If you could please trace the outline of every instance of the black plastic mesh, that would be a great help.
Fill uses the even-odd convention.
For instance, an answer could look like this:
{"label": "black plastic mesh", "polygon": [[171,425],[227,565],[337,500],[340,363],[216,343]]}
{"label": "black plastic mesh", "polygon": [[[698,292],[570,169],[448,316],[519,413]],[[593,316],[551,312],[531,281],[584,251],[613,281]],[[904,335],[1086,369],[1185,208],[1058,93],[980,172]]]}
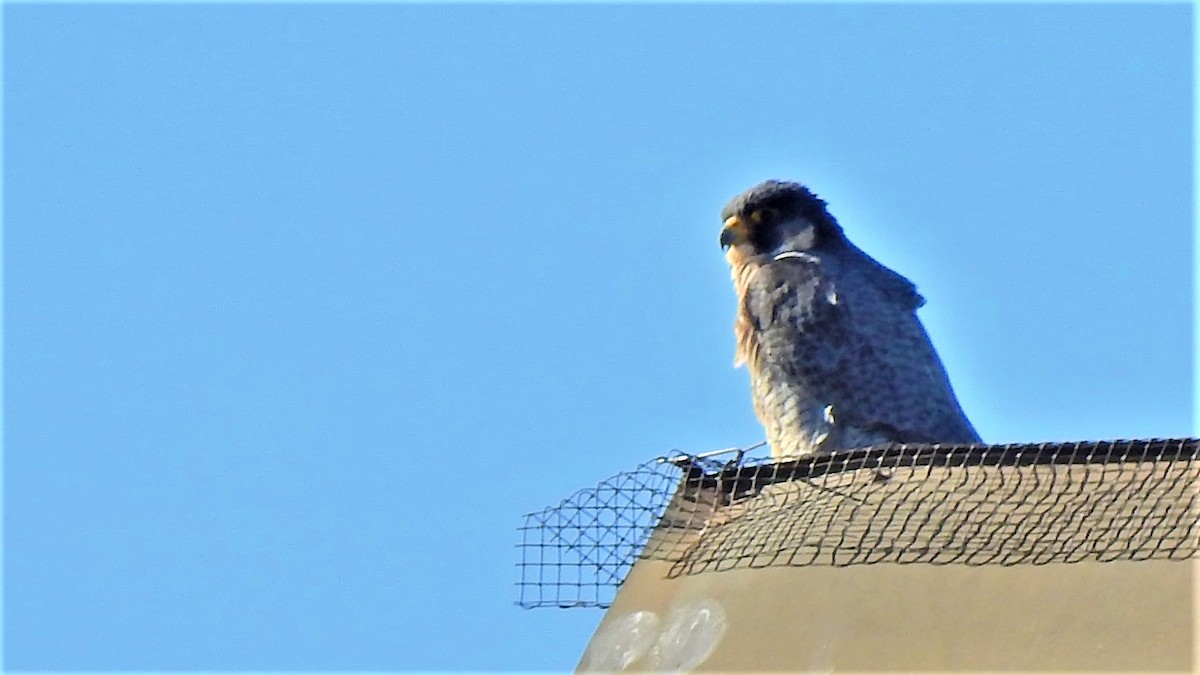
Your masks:
{"label": "black plastic mesh", "polygon": [[555,507],[527,515],[521,528],[519,604],[524,607],[556,606],[561,607],[597,606],[607,607],[660,517],[683,472],[674,466],[655,460],[601,482],[594,488],[582,490]]}
{"label": "black plastic mesh", "polygon": [[518,604],[525,607],[607,606],[633,563],[638,557],[670,561],[669,576],[748,567],[897,563],[1008,565],[1189,558],[1197,553],[1197,454],[1200,443],[1195,438],[985,446],[892,445],[782,462],[730,452],[724,464],[713,455],[655,460],[574,495],[560,505],[526,516],[522,537]]}

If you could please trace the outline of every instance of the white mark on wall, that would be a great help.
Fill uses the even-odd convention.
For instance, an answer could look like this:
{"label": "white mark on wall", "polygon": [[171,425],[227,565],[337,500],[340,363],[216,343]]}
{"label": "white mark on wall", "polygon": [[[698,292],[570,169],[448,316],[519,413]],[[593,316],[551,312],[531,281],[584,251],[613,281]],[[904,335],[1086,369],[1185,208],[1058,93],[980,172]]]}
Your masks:
{"label": "white mark on wall", "polygon": [[833,673],[836,669],[836,662],[841,638],[846,635],[852,634],[845,615],[847,610],[844,606],[832,610],[822,617],[822,621],[809,629],[806,639],[811,648],[806,656],[805,671],[812,673]]}
{"label": "white mark on wall", "polygon": [[727,624],[725,611],[717,601],[702,599],[689,601],[669,609],[665,621],[652,611],[638,611],[620,618],[601,628],[593,638],[584,656],[580,669],[584,671],[622,671],[641,659],[640,667],[660,672],[686,672],[702,664],[712,653],[726,630]]}
{"label": "white mark on wall", "polygon": [[686,672],[702,664],[711,655],[727,628],[726,614],[720,604],[712,600],[701,599],[687,602],[672,608],[668,613],[661,632],[651,652],[650,659],[655,670],[669,672]]}
{"label": "white mark on wall", "polygon": [[637,611],[613,622],[602,628],[593,638],[588,648],[580,670],[589,671],[613,671],[626,669],[652,646],[659,633],[660,620],[655,613],[648,611]]}
{"label": "white mark on wall", "polygon": [[835,672],[834,664],[835,660],[836,644],[832,644],[828,642],[819,643],[809,652],[805,672],[824,674]]}

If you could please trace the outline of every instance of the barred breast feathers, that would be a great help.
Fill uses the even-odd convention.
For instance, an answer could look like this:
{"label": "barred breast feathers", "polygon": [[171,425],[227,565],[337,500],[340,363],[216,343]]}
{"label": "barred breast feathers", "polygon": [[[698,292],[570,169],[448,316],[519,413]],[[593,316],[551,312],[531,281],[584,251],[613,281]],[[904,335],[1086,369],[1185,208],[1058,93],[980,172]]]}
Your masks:
{"label": "barred breast feathers", "polygon": [[742,263],[731,266],[731,276],[733,281],[738,302],[737,314],[735,321],[735,331],[736,343],[734,367],[745,365],[753,366],[757,360],[758,352],[758,343],[755,323],[749,313],[747,298],[749,287],[754,275],[758,271],[758,266],[743,261]]}

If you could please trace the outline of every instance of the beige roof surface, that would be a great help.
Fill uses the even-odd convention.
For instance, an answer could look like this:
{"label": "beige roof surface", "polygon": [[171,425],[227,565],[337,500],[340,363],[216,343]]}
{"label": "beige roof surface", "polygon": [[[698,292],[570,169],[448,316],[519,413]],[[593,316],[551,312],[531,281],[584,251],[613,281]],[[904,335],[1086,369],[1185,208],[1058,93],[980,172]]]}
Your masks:
{"label": "beige roof surface", "polygon": [[1197,550],[1196,441],[1187,440],[949,448],[911,446],[861,451],[838,458],[775,464],[765,463],[686,472],[582,658],[580,670],[995,671],[1191,671],[1193,662],[1192,559]]}

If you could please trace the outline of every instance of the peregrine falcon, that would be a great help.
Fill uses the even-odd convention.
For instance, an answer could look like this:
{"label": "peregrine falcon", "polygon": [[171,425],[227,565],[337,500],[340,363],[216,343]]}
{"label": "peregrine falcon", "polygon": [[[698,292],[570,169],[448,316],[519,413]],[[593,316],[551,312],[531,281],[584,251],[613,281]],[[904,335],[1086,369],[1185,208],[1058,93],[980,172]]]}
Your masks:
{"label": "peregrine falcon", "polygon": [[720,243],[726,254],[738,302],[735,330],[737,344],[735,365],[748,365],[754,406],[776,459],[893,442],[926,443],[977,443],[981,440],[960,407],[939,357],[915,312],[925,301],[908,279],[882,265],[851,243],[819,197],[799,183],[768,180],[733,198],[723,209]]}

